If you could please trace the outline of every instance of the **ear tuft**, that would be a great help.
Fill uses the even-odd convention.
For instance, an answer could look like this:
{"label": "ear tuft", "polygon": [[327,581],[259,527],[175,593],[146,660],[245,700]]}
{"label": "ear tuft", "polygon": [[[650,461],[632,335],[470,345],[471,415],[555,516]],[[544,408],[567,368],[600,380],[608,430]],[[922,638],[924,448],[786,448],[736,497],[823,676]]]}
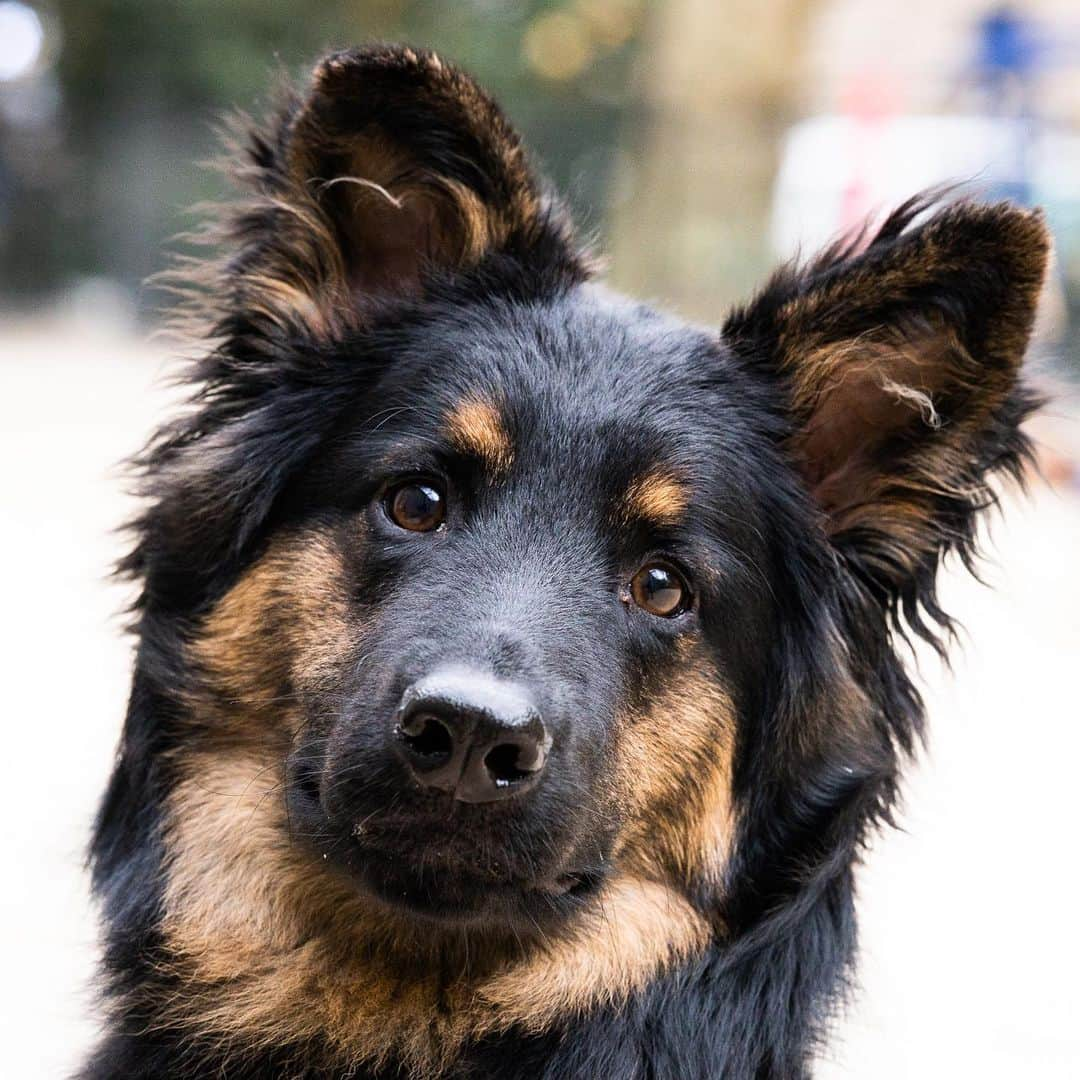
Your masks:
{"label": "ear tuft", "polygon": [[449,267],[474,265],[485,253],[514,244],[521,246],[542,216],[542,195],[528,169],[522,144],[493,100],[468,77],[431,53],[413,49],[385,47],[334,54],[317,65],[307,101],[292,125],[289,137],[289,166],[294,176],[314,189],[314,196],[339,229],[352,292],[358,296],[418,288],[424,260]]}
{"label": "ear tuft", "polygon": [[367,323],[388,304],[420,298],[434,278],[474,267],[489,255],[506,254],[553,277],[581,280],[590,272],[561,207],[529,169],[521,141],[493,100],[467,75],[425,50],[381,45],[331,54],[318,63],[304,96],[289,92],[271,125],[249,129],[243,154],[233,171],[254,198],[226,212],[219,239],[232,253],[227,263],[213,269],[208,291],[226,294],[229,328],[252,340],[286,331],[324,338]]}
{"label": "ear tuft", "polygon": [[1018,425],[1035,404],[1019,378],[1051,249],[1043,215],[1007,204],[984,206],[961,202],[935,210],[934,197],[913,199],[889,217],[872,239],[834,247],[806,267],[781,269],[752,304],[732,315],[723,332],[736,354],[778,383],[789,421],[786,447],[818,506],[831,541],[867,584],[888,603],[900,603],[915,622],[918,604],[933,605],[932,575],[942,554],[954,548],[969,556],[976,512],[995,499],[988,480],[994,472],[1018,473],[1028,447]]}
{"label": "ear tuft", "polygon": [[776,332],[782,362],[794,372],[807,352],[819,347],[892,332],[903,319],[927,320],[937,317],[957,331],[966,347],[986,361],[1007,368],[1017,366],[1023,357],[1046,270],[1051,241],[1041,211],[1024,210],[1007,203],[985,206],[962,202],[946,207],[920,226],[912,225],[933,206],[932,198],[919,196],[895,210],[865,247],[859,238],[851,244],[831,248],[805,268],[787,267],[776,275],[754,304],[730,318],[724,332],[733,340]]}

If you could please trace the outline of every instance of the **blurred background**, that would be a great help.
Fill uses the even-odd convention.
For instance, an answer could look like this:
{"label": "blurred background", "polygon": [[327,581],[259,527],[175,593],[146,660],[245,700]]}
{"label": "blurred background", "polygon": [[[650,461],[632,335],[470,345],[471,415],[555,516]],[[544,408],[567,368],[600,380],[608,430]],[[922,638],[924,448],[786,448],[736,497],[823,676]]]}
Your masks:
{"label": "blurred background", "polygon": [[932,716],[932,746],[913,776],[903,830],[882,838],[861,879],[865,955],[858,994],[817,1070],[822,1078],[1080,1077],[1077,970],[1074,774],[1080,743],[1075,675],[1080,659],[1080,417],[1074,385],[1080,365],[1080,9],[1074,0],[1033,0],[1004,7],[976,0],[239,0],[0,0],[0,448],[5,464],[1,556],[8,588],[0,637],[8,671],[6,742],[12,772],[0,798],[4,888],[0,889],[0,1028],[10,1077],[62,1077],[93,1037],[89,988],[95,930],[80,859],[119,728],[131,662],[119,614],[127,596],[106,574],[122,543],[112,531],[132,509],[117,462],[138,447],[177,396],[168,386],[174,355],[154,338],[164,299],[142,281],[165,265],[167,239],[197,223],[187,207],[223,194],[221,177],[200,165],[216,153],[215,123],[226,108],[258,112],[281,75],[299,76],[323,48],[385,38],[429,45],[469,68],[495,93],[609,259],[613,284],[713,323],[778,261],[812,249],[935,182],[961,182],[969,192],[1046,207],[1057,248],[1034,349],[1038,378],[1054,400],[1033,429],[1041,455],[1026,498],[1011,496],[990,540],[989,590],[951,573],[945,590],[970,631],[951,676],[920,655]]}

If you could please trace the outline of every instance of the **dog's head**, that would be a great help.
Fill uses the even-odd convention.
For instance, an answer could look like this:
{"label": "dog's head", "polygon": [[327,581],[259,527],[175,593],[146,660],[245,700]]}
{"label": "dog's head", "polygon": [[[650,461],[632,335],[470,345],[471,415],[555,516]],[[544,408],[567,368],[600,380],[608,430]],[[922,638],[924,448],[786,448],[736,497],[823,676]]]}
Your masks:
{"label": "dog's head", "polygon": [[1004,206],[900,209],[874,237],[780,273],[719,331],[692,327],[605,293],[557,205],[525,166],[522,147],[493,102],[434,55],[390,49],[337,54],[319,65],[307,97],[293,101],[246,148],[242,172],[253,198],[226,222],[227,259],[212,270],[216,347],[198,367],[198,411],[168,431],[147,460],[153,502],[130,568],[144,577],[144,667],[158,680],[182,628],[182,662],[168,662],[185,702],[159,738],[170,779],[162,829],[169,881],[160,902],[169,939],[207,980],[234,978],[276,952],[292,958],[319,952],[325,969],[457,937],[492,942],[492,957],[540,938],[545,948],[605,909],[618,954],[544,1000],[606,995],[713,936],[734,933],[847,858],[866,825],[888,807],[899,753],[915,738],[918,702],[891,649],[899,623],[932,636],[938,561],[951,549],[966,555],[993,470],[1015,471],[1025,448],[1017,427],[1030,404],[1017,379],[1048,252],[1038,216]]}

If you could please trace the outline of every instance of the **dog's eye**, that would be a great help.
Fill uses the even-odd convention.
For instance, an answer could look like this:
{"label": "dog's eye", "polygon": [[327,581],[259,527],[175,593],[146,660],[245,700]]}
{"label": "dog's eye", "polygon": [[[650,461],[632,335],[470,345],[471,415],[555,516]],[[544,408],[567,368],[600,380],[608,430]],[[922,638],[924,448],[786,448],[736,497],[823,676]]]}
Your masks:
{"label": "dog's eye", "polygon": [[653,615],[661,617],[674,617],[686,611],[690,603],[690,591],[676,570],[662,563],[654,562],[642,567],[632,579],[630,589],[633,600],[639,607]]}
{"label": "dog's eye", "polygon": [[427,481],[410,481],[390,489],[387,493],[384,503],[388,517],[401,528],[416,532],[430,532],[440,527],[445,519],[445,498],[437,488]]}

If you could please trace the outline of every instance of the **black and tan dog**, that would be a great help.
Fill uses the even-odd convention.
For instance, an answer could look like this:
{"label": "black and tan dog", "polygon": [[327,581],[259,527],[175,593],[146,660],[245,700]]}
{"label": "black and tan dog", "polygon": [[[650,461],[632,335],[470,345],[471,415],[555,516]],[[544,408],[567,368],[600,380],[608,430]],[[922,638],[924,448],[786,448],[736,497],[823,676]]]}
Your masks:
{"label": "black and tan dog", "polygon": [[854,950],[852,864],[895,800],[898,769],[921,735],[922,707],[896,653],[904,634],[947,641],[950,622],[935,600],[935,573],[946,552],[971,558],[975,515],[993,501],[991,474],[1018,474],[1027,446],[1018,426],[1033,404],[1017,378],[1048,256],[1041,217],[1007,206],[907,204],[873,236],[778,274],[716,332],[686,325],[605,291],[497,106],[468,78],[427,52],[379,48],[331,55],[270,125],[248,133],[238,169],[249,196],[224,217],[225,259],[195,272],[211,342],[196,369],[194,407],[161,434],[143,461],[149,499],[126,570],[141,583],[136,669],[125,733],[93,841],[94,882],[105,913],[108,1029],[83,1078],[534,1078],[801,1078],[844,984]]}

